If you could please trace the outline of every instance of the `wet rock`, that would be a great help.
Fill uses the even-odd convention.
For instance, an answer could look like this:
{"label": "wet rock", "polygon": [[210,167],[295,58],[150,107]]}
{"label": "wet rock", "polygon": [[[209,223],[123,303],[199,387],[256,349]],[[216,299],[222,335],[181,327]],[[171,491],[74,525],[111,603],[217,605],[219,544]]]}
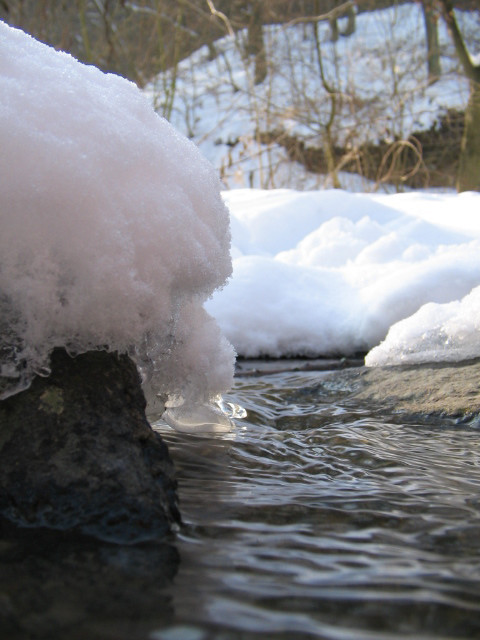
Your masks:
{"label": "wet rock", "polygon": [[145,400],[135,365],[127,356],[101,351],[91,352],[72,358],[61,348],[52,352],[50,377],[36,377],[30,388],[0,402],[0,515],[19,525],[79,531],[101,539],[119,542],[133,542],[163,538],[180,519],[177,506],[174,468],[166,446],[159,435],[152,430],[145,416]]}
{"label": "wet rock", "polygon": [[323,386],[334,384],[353,400],[367,404],[371,407],[375,407],[399,414],[402,418],[430,422],[440,418],[445,418],[457,423],[471,422],[480,425],[480,360],[455,363],[436,363],[383,367],[361,367],[349,369],[332,374],[322,382]]}

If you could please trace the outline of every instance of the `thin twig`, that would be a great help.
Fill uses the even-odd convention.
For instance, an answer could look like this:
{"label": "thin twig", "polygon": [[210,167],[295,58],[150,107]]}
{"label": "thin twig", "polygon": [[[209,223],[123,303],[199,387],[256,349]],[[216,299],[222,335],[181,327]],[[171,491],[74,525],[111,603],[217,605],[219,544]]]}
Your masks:
{"label": "thin twig", "polygon": [[[395,171],[401,170],[398,178],[400,182],[404,182],[415,175],[423,165],[422,148],[420,143],[417,139],[412,137],[410,140],[401,140],[397,141],[390,146],[381,161],[377,174],[377,184],[388,182],[395,178]],[[401,158],[401,154],[404,149],[410,149],[416,158],[415,165],[409,170],[405,167],[403,173],[401,167],[398,167],[398,162]],[[390,162],[389,166],[386,165]],[[386,168],[386,173],[384,173]]]}
{"label": "thin twig", "polygon": [[234,36],[234,32],[227,16],[222,12],[216,9],[212,1],[213,0],[206,0],[208,6],[212,15],[221,19],[224,23],[226,27],[227,31],[230,36]]}
{"label": "thin twig", "polygon": [[312,23],[329,20],[332,20],[340,17],[344,14],[349,10],[355,7],[353,0],[348,0],[348,1],[326,13],[316,16],[304,16],[295,18],[288,22],[283,25],[285,27],[289,27],[297,24],[304,23]]}

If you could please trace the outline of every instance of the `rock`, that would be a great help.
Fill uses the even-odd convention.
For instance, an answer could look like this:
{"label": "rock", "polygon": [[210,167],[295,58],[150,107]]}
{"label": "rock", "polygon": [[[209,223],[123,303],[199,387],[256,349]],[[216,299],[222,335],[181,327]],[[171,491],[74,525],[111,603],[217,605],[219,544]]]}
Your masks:
{"label": "rock", "polygon": [[177,504],[174,468],[166,446],[159,435],[153,431],[145,417],[145,401],[136,367],[128,356],[102,351],[91,352],[72,358],[62,349],[54,349],[51,358],[51,376],[35,378],[30,388],[0,402],[0,515],[17,525],[78,531],[105,540],[120,542],[133,542],[163,538],[180,519]]}
{"label": "rock", "polygon": [[359,367],[336,372],[324,379],[322,386],[335,385],[343,390],[353,401],[364,403],[371,407],[399,414],[405,420],[430,421],[440,418],[446,418],[458,423],[465,422],[480,423],[480,360],[455,363],[436,363],[382,367]]}

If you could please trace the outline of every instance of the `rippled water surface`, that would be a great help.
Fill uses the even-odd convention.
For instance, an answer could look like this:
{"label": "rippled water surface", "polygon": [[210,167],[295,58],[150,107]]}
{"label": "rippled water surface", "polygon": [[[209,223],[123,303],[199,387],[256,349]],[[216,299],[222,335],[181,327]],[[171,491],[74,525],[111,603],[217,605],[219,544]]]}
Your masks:
{"label": "rippled water surface", "polygon": [[184,526],[175,541],[181,558],[176,576],[168,590],[174,614],[167,624],[150,633],[152,640],[246,639],[263,638],[289,639],[318,638],[360,640],[366,638],[480,638],[480,476],[479,431],[467,426],[401,424],[397,418],[376,414],[363,407],[350,406],[341,391],[321,385],[325,373],[289,373],[238,378],[228,400],[246,407],[248,414],[231,434],[212,437],[177,433],[164,426],[161,430],[177,466]]}

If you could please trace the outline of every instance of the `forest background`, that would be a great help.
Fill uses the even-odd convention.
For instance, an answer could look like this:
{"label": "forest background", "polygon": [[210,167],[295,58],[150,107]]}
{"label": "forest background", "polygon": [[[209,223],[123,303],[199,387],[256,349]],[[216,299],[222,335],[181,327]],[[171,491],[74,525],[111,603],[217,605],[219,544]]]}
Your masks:
{"label": "forest background", "polygon": [[[251,94],[276,72],[265,38],[265,32],[269,25],[301,26],[312,43],[316,65],[310,81],[319,84],[322,110],[304,94],[303,100],[295,100],[295,118],[306,125],[301,132],[292,134],[269,114],[270,126],[256,126],[253,135],[257,145],[282,148],[292,162],[300,163],[311,172],[329,176],[331,186],[341,186],[338,177],[341,171],[354,173],[378,185],[388,183],[400,188],[456,187],[458,191],[480,190],[480,57],[468,53],[480,50],[480,0],[361,0],[342,2],[330,0],[138,0],[0,0],[0,19],[29,33],[41,41],[73,54],[79,60],[128,78],[144,89],[160,74],[163,80],[155,100],[157,111],[170,119],[177,90],[178,73],[182,62],[205,45],[212,60],[218,55],[217,43],[227,35],[231,36],[251,69],[250,88]],[[364,12],[378,12],[389,7],[407,4],[421,6],[424,23],[424,46],[415,52],[416,65],[409,70],[414,80],[409,87],[421,82],[428,86],[434,85],[446,73],[466,77],[470,87],[464,108],[440,110],[428,127],[409,131],[389,131],[379,138],[359,139],[354,130],[360,127],[377,130],[373,123],[379,119],[378,106],[351,91],[325,68],[326,44],[319,34],[319,25],[328,24],[330,44],[355,34],[357,16]],[[402,53],[391,48],[386,38],[381,62],[392,69],[392,83],[402,84],[396,59]],[[447,26],[453,46],[451,60],[445,66],[445,54],[439,39],[439,25],[442,21]],[[350,119],[352,131],[337,135],[339,114],[346,111],[355,116]],[[339,75],[343,66],[356,61],[336,60]],[[398,94],[399,103],[406,103],[408,96]],[[469,19],[459,24],[458,11]],[[414,75],[419,66],[425,70],[422,76]],[[258,114],[252,112],[251,118],[254,123]],[[260,186],[272,186],[268,180]],[[232,140],[229,144],[236,145],[240,140]]]}

